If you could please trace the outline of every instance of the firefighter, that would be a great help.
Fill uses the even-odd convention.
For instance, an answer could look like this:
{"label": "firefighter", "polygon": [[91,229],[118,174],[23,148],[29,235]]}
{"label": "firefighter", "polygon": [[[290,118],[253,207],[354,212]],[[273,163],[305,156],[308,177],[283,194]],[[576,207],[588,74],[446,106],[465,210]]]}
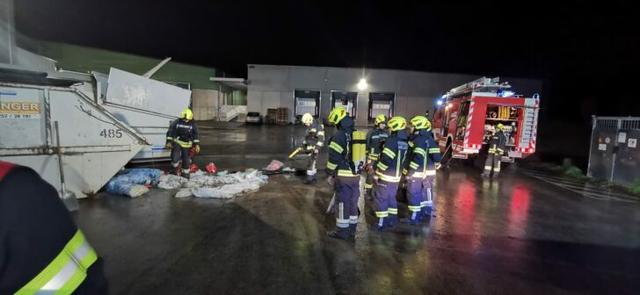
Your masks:
{"label": "firefighter", "polygon": [[376,169],[374,179],[375,184],[374,191],[375,214],[378,219],[376,227],[379,230],[394,226],[398,219],[397,215],[398,213],[396,196],[404,165],[404,161],[408,150],[408,135],[406,130],[407,124],[405,119],[399,116],[395,116],[388,121],[388,126],[391,132],[390,136],[386,140],[381,151],[380,158],[376,165]]}
{"label": "firefighter", "polygon": [[0,294],[107,294],[107,282],[104,275],[102,260],[88,242],[82,232],[78,229],[55,189],[30,168],[17,166],[7,162],[0,161]]}
{"label": "firefighter", "polygon": [[190,163],[189,151],[192,147],[197,155],[200,151],[199,139],[197,126],[193,120],[193,113],[188,107],[180,113],[179,118],[171,123],[166,138],[166,148],[171,149],[171,163],[174,168],[177,168],[182,162],[182,175],[188,178]]}
{"label": "firefighter", "polygon": [[431,123],[425,116],[415,116],[410,120],[411,126],[411,134],[409,142],[410,149],[407,158],[406,169],[408,208],[410,212],[408,222],[414,225],[419,224],[425,215],[426,207],[432,204],[432,195],[431,190],[435,173],[435,166],[440,162],[440,152],[433,139],[430,135],[430,131]]}
{"label": "firefighter", "polygon": [[329,237],[346,240],[351,237],[355,237],[358,217],[358,199],[360,195],[360,186],[359,182],[360,178],[356,171],[355,164],[352,159],[351,149],[352,143],[352,134],[354,130],[354,122],[348,115],[347,111],[343,108],[338,107],[332,110],[328,117],[328,122],[337,127],[337,131],[329,141],[328,150],[328,161],[326,167],[326,171],[329,176],[328,183],[334,187],[336,200],[336,230],[328,233]]}
{"label": "firefighter", "polygon": [[487,158],[484,167],[484,171],[482,174],[483,177],[489,177],[492,175],[491,173],[493,170],[493,178],[499,175],[501,167],[501,158],[504,153],[507,140],[506,136],[504,133],[504,125],[500,123],[496,125],[495,130],[489,141],[489,146]]}
{"label": "firefighter", "polygon": [[303,125],[307,127],[306,134],[305,138],[303,142],[303,148],[305,152],[310,154],[310,156],[307,171],[307,179],[305,180],[305,184],[310,184],[316,181],[316,172],[317,174],[316,164],[317,156],[321,148],[323,147],[325,138],[324,125],[318,121],[314,120],[313,116],[309,113],[305,113],[302,117],[302,121]]}
{"label": "firefighter", "polygon": [[365,185],[367,196],[371,197],[371,193],[373,186],[374,167],[379,158],[380,153],[383,145],[388,136],[386,129],[386,115],[380,114],[375,118],[374,125],[374,129],[368,132],[366,139],[366,154],[367,152],[365,170],[367,171],[367,175]]}
{"label": "firefighter", "polygon": [[436,176],[436,172],[440,167],[441,155],[439,146],[436,142],[432,130],[431,123],[428,119],[425,123],[426,126],[423,131],[427,141],[427,157],[426,176],[423,181],[424,193],[423,201],[421,204],[422,212],[424,217],[434,217],[436,200],[436,192],[435,188]]}

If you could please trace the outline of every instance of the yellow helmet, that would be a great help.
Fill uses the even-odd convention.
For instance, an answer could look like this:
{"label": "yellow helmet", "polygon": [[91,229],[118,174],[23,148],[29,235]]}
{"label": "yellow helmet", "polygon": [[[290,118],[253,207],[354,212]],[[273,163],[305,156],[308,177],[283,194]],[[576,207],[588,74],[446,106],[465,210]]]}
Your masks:
{"label": "yellow helmet", "polygon": [[339,122],[347,116],[347,111],[343,108],[339,107],[335,107],[330,113],[328,117],[328,122],[331,124],[337,125]]}
{"label": "yellow helmet", "polygon": [[179,118],[185,119],[188,120],[192,120],[193,118],[193,113],[191,109],[187,108],[183,109],[185,110],[182,110],[179,116]]}
{"label": "yellow helmet", "polygon": [[380,114],[376,116],[375,119],[374,123],[376,126],[382,123],[385,123],[386,121],[386,116],[384,114]]}
{"label": "yellow helmet", "polygon": [[306,113],[302,116],[301,120],[303,124],[307,125],[311,125],[313,122],[313,117],[310,113]]}
{"label": "yellow helmet", "polygon": [[394,116],[388,121],[388,125],[391,131],[397,131],[405,129],[407,124],[406,121],[406,119],[400,116]]}
{"label": "yellow helmet", "polygon": [[499,122],[496,126],[496,130],[504,130],[504,125],[500,123]]}
{"label": "yellow helmet", "polygon": [[410,121],[412,125],[413,125],[415,129],[420,130],[424,129],[429,130],[431,127],[431,123],[425,116],[417,115],[419,116],[414,116]]}

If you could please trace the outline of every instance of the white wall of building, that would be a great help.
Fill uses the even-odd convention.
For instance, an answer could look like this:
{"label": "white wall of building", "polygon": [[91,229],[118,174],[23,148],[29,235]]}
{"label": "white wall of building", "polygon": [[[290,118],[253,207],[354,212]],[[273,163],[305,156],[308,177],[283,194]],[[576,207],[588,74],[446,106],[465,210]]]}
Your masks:
{"label": "white wall of building", "polygon": [[[304,90],[321,90],[321,101],[320,116],[326,116],[331,108],[330,91],[358,91],[358,100],[356,120],[357,125],[367,125],[369,98],[369,92],[395,92],[394,114],[409,117],[419,114],[423,114],[427,109],[433,110],[434,101],[447,91],[452,88],[481,77],[480,75],[451,74],[382,69],[366,69],[365,74],[369,88],[365,91],[359,91],[356,86],[363,74],[362,69],[352,68],[263,65],[253,65],[248,65],[248,87],[247,106],[249,112],[259,112],[263,115],[267,114],[267,108],[285,107],[289,109],[289,119],[294,121],[294,93],[295,89]],[[509,81],[517,93],[529,96],[542,91],[542,81],[538,80],[502,77],[501,81]]]}

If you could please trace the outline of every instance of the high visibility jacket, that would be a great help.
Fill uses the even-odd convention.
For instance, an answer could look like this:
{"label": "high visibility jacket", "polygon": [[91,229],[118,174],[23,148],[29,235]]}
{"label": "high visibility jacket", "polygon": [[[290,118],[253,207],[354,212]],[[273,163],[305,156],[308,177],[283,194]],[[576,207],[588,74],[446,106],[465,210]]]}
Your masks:
{"label": "high visibility jacket", "polygon": [[81,231],[77,229],[69,213],[60,199],[57,191],[30,168],[16,166],[0,160],[0,294],[32,294],[37,293],[54,294],[107,294],[107,286],[103,271],[102,262]]}
{"label": "high visibility jacket", "polygon": [[383,129],[375,128],[367,133],[366,142],[367,158],[367,162],[369,163],[378,161],[380,153],[381,153],[382,147],[385,141],[389,136],[387,132]]}
{"label": "high visibility jacket", "polygon": [[314,121],[307,129],[305,138],[303,142],[303,146],[304,146],[306,150],[315,150],[313,149],[319,150],[324,145],[325,137],[324,125],[318,121],[314,120]]}
{"label": "high visibility jacket", "polygon": [[354,124],[352,119],[347,116],[338,123],[337,130],[333,137],[330,139],[328,147],[328,161],[326,167],[327,174],[334,176],[355,177],[360,176],[355,173],[356,168],[352,158],[351,146],[352,144],[352,135],[354,131]]}
{"label": "high visibility jacket", "polygon": [[187,121],[183,119],[177,119],[171,123],[166,136],[167,143],[171,142],[175,142],[184,148],[191,148],[195,144],[199,144],[199,139],[198,130],[196,125],[193,120]]}
{"label": "high visibility jacket", "polygon": [[402,172],[404,167],[404,163],[409,147],[408,142],[408,135],[406,131],[402,130],[396,132],[392,132],[385,142],[382,149],[379,161],[376,165],[376,175],[382,180],[395,183],[399,182],[402,176]]}
{"label": "high visibility jacket", "polygon": [[441,159],[440,150],[434,139],[430,136],[430,131],[426,130],[420,130],[411,136],[409,142],[410,150],[407,159],[407,175],[411,177],[422,178],[435,175],[435,163],[439,163]]}
{"label": "high visibility jacket", "polygon": [[489,142],[489,148],[488,153],[490,154],[503,155],[505,151],[506,141],[507,143],[507,138],[503,131],[497,131],[491,138]]}

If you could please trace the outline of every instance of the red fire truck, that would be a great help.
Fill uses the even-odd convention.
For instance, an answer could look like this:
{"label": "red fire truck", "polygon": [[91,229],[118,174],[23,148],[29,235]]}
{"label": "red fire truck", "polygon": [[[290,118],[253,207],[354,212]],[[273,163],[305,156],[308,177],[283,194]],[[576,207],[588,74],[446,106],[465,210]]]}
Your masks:
{"label": "red fire truck", "polygon": [[484,77],[452,89],[439,100],[433,118],[433,130],[435,138],[440,146],[445,161],[452,159],[469,159],[477,156],[486,144],[490,134],[498,123],[502,123],[505,127],[505,133],[508,139],[506,152],[502,159],[506,162],[512,162],[517,158],[525,158],[535,152],[537,126],[539,106],[539,98],[537,94],[530,98],[520,96],[509,90],[511,87],[508,82],[500,82],[499,78],[488,78]]}

